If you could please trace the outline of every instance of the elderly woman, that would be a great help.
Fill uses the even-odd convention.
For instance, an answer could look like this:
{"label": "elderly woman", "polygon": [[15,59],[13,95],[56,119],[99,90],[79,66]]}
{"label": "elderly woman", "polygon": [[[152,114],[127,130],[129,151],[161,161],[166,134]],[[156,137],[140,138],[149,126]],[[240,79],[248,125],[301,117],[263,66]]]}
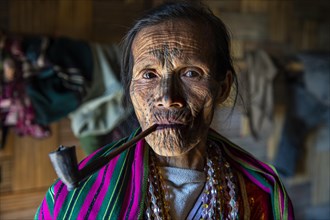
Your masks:
{"label": "elderly woman", "polygon": [[103,147],[80,163],[81,167],[109,153],[125,142],[131,139],[139,132],[154,124],[158,124],[157,130],[135,145],[114,158],[105,166],[81,183],[81,187],[69,192],[60,180],[51,187],[36,214],[36,218],[45,219],[204,219],[293,219],[293,212],[290,200],[274,169],[258,160],[232,143],[210,128],[215,107],[226,100],[236,76],[232,65],[229,47],[229,38],[225,25],[205,7],[188,3],[169,3],[154,9],[137,21],[124,40],[124,50],[122,64],[122,72],[123,82],[141,127],[129,137]]}

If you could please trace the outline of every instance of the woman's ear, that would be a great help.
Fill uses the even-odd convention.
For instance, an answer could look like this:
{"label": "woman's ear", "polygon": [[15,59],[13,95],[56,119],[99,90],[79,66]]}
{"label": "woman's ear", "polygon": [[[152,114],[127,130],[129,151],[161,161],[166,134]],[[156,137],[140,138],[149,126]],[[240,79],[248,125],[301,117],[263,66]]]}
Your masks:
{"label": "woman's ear", "polygon": [[218,91],[217,100],[216,99],[218,105],[224,102],[228,97],[230,93],[232,84],[233,82],[233,76],[231,71],[227,71],[225,78],[225,79],[220,82],[220,87]]}

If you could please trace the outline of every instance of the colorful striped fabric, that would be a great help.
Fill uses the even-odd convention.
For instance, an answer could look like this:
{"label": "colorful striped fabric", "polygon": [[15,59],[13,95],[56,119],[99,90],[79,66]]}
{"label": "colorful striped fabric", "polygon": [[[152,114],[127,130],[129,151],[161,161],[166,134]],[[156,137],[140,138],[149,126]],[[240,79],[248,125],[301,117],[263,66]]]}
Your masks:
{"label": "colorful striped fabric", "polygon": [[268,164],[262,162],[253,157],[252,155],[236,145],[224,137],[218,134],[212,130],[209,134],[209,138],[219,143],[223,143],[223,150],[225,154],[224,157],[232,163],[230,164],[234,166],[244,174],[253,182],[266,192],[271,195],[271,200],[273,211],[273,215],[274,219],[279,220],[289,220],[294,219],[294,215],[293,208],[291,201],[279,177],[277,172],[274,167]]}
{"label": "colorful striped fabric", "polygon": [[[51,186],[36,213],[35,219],[139,219],[144,219],[144,206],[147,193],[147,184],[149,157],[148,149],[142,140],[137,143],[135,147],[130,148],[113,159],[105,166],[82,183],[79,188],[72,191],[67,191],[66,186],[59,180]],[[273,208],[273,213],[274,219],[289,220],[293,219],[293,211],[291,203],[283,186],[274,168],[257,160],[252,156],[217,133],[210,131],[209,138],[223,148],[224,155],[229,163],[238,169],[256,184],[271,195]],[[99,157],[109,154],[113,149],[121,145],[135,136],[140,130],[140,128],[129,137],[112,144],[107,145],[88,157],[80,163],[80,169],[90,162],[95,160]]]}

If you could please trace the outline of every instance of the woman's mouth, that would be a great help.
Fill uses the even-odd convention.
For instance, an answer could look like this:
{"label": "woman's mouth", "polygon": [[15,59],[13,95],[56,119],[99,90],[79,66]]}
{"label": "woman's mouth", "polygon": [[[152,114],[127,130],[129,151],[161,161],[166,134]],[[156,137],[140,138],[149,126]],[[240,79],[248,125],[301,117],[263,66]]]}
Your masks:
{"label": "woman's mouth", "polygon": [[173,123],[167,124],[167,123],[165,124],[158,124],[157,129],[155,130],[170,129],[176,129],[183,128],[185,125],[181,123]]}

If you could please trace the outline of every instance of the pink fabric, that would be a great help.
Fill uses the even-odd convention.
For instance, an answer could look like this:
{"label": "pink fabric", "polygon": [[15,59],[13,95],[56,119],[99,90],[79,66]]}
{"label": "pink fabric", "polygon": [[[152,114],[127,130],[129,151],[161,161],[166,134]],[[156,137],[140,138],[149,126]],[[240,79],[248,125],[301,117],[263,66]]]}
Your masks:
{"label": "pink fabric", "polygon": [[41,219],[52,219],[52,217],[48,206],[47,203],[46,199],[44,199],[42,203],[42,212],[39,212],[39,214],[38,218]]}
{"label": "pink fabric", "polygon": [[[54,186],[54,194],[59,197],[57,198],[53,198],[55,199],[54,210],[54,217],[56,220],[58,213],[59,213],[62,206],[64,202],[66,197],[68,194],[67,187],[64,185],[61,184],[63,184],[62,181],[58,180],[58,181]],[[86,165],[88,161],[93,157],[91,156],[89,157],[88,157],[81,162],[78,167],[80,169]],[[61,186],[62,186],[62,189],[60,193],[59,192]],[[95,152],[94,152],[93,155],[97,153]]]}
{"label": "pink fabric", "polygon": [[9,82],[4,84],[2,93],[0,99],[1,119],[4,125],[14,127],[17,134],[21,136],[25,136],[28,135],[37,138],[44,138],[50,136],[50,131],[48,126],[43,126],[35,123],[35,112],[30,99],[26,94],[25,89],[25,83],[22,79]]}
{"label": "pink fabric", "polygon": [[[64,185],[63,185],[62,181],[58,181],[55,185],[54,188],[54,192],[55,196],[58,196],[57,201],[55,197],[54,211],[53,216],[54,214],[54,219],[57,219],[57,216],[60,211],[60,210],[62,207],[66,197],[68,194],[67,187]],[[59,192],[61,186],[63,187],[61,192]]]}
{"label": "pink fabric", "polygon": [[271,193],[270,189],[263,185],[249,173],[244,169],[241,169],[242,172],[255,184],[264,191],[268,193]]}
{"label": "pink fabric", "polygon": [[[90,214],[89,219],[97,219],[97,214],[102,205],[102,203],[107,192],[108,186],[110,185],[110,181],[117,162],[120,156],[116,156],[118,157],[113,158],[109,164],[108,165],[108,169],[105,178],[104,185],[101,189],[100,194],[95,202],[94,206],[96,211]],[[85,200],[90,202],[86,202],[86,204],[90,204],[91,199],[94,199],[91,197],[88,199]],[[94,195],[93,193],[89,193],[90,195]],[[99,175],[100,178],[102,178],[102,175]],[[84,211],[84,213],[88,213],[86,212]],[[84,206],[83,209],[85,209]],[[88,210],[88,205],[87,208]]]}
{"label": "pink fabric", "polygon": [[[143,164],[144,158],[144,144],[145,144],[144,140],[141,140],[137,143],[135,151],[135,158],[133,164],[132,174],[133,178],[132,186],[130,188],[134,191],[133,196],[134,194],[132,205],[130,208],[130,211],[126,210],[125,212],[125,216],[126,216],[128,212],[129,214],[128,219],[134,219],[138,216],[140,208],[142,204],[141,203],[142,193],[143,191],[142,186],[144,175],[144,168]],[[127,193],[124,200],[125,204],[127,204],[131,198],[127,197],[132,193]]]}

